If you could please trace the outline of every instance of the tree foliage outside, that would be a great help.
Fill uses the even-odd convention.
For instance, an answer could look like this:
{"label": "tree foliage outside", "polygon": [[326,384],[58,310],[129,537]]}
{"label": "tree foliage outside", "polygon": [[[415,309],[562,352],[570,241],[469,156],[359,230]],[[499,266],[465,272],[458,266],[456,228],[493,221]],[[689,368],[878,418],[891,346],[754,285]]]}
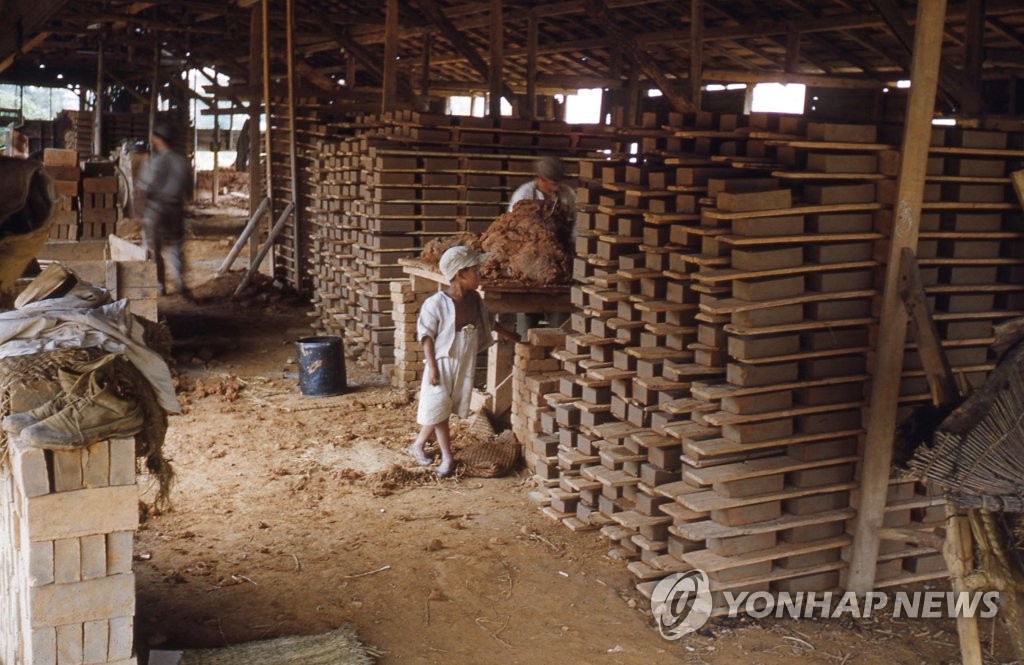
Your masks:
{"label": "tree foliage outside", "polygon": [[51,120],[63,109],[78,109],[78,98],[76,94],[67,88],[51,88],[31,86],[25,86],[22,93],[21,86],[10,84],[0,84],[0,109],[21,109],[24,120]]}

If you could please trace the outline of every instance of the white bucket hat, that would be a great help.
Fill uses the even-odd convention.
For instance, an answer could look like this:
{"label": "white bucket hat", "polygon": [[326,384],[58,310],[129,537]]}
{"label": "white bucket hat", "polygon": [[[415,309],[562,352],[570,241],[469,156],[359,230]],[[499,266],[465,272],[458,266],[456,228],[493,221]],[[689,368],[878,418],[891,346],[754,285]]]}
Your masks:
{"label": "white bucket hat", "polygon": [[481,264],[487,259],[488,254],[478,252],[469,247],[460,245],[452,247],[446,250],[439,261],[439,269],[447,281],[451,282],[460,270]]}

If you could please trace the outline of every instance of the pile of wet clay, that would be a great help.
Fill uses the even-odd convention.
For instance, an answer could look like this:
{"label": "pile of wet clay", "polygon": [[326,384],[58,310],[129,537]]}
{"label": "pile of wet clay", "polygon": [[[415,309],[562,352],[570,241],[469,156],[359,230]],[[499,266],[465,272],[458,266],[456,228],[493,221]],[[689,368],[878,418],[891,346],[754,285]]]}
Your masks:
{"label": "pile of wet clay", "polygon": [[548,202],[525,200],[516,204],[513,210],[498,217],[482,235],[467,233],[434,240],[425,247],[419,259],[435,268],[443,252],[451,246],[464,245],[490,254],[481,268],[481,275],[484,282],[513,282],[532,285],[564,284],[569,282],[572,274],[572,238],[574,221],[572,211],[562,206],[553,206]]}

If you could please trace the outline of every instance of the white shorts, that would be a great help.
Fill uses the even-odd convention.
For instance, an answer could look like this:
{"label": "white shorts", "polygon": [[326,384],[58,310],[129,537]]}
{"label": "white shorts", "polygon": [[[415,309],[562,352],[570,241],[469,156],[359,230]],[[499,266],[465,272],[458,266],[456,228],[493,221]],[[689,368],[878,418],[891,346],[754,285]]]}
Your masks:
{"label": "white shorts", "polygon": [[446,422],[453,413],[464,419],[469,413],[476,364],[477,344],[477,331],[474,325],[467,325],[456,333],[451,349],[448,356],[436,359],[439,376],[439,385],[429,384],[428,372],[425,368],[421,385],[417,416],[417,423],[421,425],[431,425]]}

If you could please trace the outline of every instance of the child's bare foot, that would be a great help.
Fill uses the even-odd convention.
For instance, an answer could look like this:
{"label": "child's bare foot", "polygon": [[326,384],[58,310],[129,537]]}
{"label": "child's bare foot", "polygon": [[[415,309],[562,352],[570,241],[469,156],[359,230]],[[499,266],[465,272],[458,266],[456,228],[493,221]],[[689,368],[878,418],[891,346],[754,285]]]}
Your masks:
{"label": "child's bare foot", "polygon": [[445,478],[451,476],[455,470],[456,464],[454,458],[448,458],[447,460],[443,460],[441,464],[436,468],[435,473],[438,478]]}
{"label": "child's bare foot", "polygon": [[426,454],[422,447],[419,447],[414,443],[406,448],[406,452],[415,459],[418,464],[422,466],[428,466],[433,463],[433,458]]}

